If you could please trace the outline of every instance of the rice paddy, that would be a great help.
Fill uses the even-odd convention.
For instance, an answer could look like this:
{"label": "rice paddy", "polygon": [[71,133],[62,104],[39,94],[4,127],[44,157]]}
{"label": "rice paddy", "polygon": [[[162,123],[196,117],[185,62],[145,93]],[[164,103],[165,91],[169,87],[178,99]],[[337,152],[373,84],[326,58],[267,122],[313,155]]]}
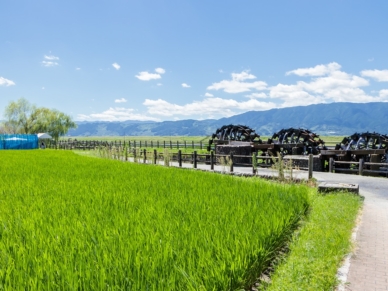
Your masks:
{"label": "rice paddy", "polygon": [[292,234],[299,221],[305,214],[309,204],[308,187],[292,185],[282,185],[256,179],[239,178],[208,173],[155,166],[124,163],[117,161],[84,157],[68,151],[0,151],[0,289],[11,290],[233,290],[248,289],[268,266]]}

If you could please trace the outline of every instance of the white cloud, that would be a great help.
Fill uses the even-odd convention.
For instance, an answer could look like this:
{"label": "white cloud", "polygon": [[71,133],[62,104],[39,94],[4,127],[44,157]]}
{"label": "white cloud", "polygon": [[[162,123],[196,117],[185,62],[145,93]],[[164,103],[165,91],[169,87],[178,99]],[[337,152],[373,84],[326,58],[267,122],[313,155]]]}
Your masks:
{"label": "white cloud", "polygon": [[259,92],[261,93],[254,93],[244,96],[246,97],[255,99],[256,98],[268,98],[267,94],[263,92]]}
{"label": "white cloud", "polygon": [[48,67],[52,67],[57,66],[60,64],[57,62],[55,62],[59,60],[59,57],[52,55],[44,55],[44,59],[41,63],[43,66]]}
{"label": "white cloud", "polygon": [[207,92],[205,93],[205,97],[214,97],[214,95]]}
{"label": "white cloud", "polygon": [[304,105],[333,102],[364,102],[379,101],[377,97],[373,97],[368,95],[361,89],[358,87],[368,86],[369,82],[366,79],[336,70],[327,71],[328,76],[312,78],[310,82],[300,81],[292,85],[279,84],[269,88],[269,96],[272,98],[278,98],[283,102],[282,107],[291,106]]}
{"label": "white cloud", "polygon": [[52,55],[48,55],[50,56],[45,55],[44,58],[45,59],[51,61],[55,60],[59,60],[59,57],[54,56]]}
{"label": "white cloud", "polygon": [[384,89],[379,91],[379,96],[383,99],[388,99],[388,89]]}
{"label": "white cloud", "polygon": [[267,110],[276,107],[276,104],[269,102],[260,102],[253,99],[241,102],[232,99],[212,98],[206,98],[200,101],[196,101],[183,105],[177,105],[161,99],[154,100],[146,99],[143,104],[148,108],[148,113],[152,115],[168,117],[175,116],[181,116],[197,118],[201,115],[207,118],[230,116],[243,112],[251,110]]}
{"label": "white cloud", "polygon": [[124,98],[120,98],[122,99],[115,99],[115,103],[125,103],[128,101]]}
{"label": "white cloud", "polygon": [[78,114],[77,120],[82,121],[122,121],[129,120],[150,121],[160,121],[158,118],[147,116],[144,114],[134,113],[135,110],[130,108],[117,107],[113,108],[112,107],[107,110],[100,113],[94,113],[89,115],[83,114]]}
{"label": "white cloud", "polygon": [[299,80],[294,83],[288,84],[279,83],[273,86],[268,86],[265,82],[259,81],[248,82],[257,78],[252,74],[246,71],[239,73],[234,73],[231,80],[224,80],[218,83],[214,83],[206,89],[215,90],[222,90],[228,93],[234,93],[251,92],[244,96],[253,99],[262,99],[264,102],[270,100],[278,105],[276,107],[286,107],[321,103],[342,102],[355,102],[359,103],[384,101],[388,99],[386,95],[386,91],[381,91],[377,94],[369,94],[364,91],[363,87],[370,86],[370,82],[365,77],[371,77],[381,81],[388,81],[388,70],[370,70],[362,71],[360,76],[347,73],[341,70],[341,65],[337,63],[333,62],[328,64],[322,64],[309,68],[300,68],[287,72],[286,75],[294,75],[302,77],[308,77],[308,80]]}
{"label": "white cloud", "polygon": [[361,75],[365,77],[369,77],[375,79],[379,82],[388,82],[388,70],[363,70],[362,72],[361,70]]}
{"label": "white cloud", "polygon": [[117,70],[118,70],[122,67],[117,63],[116,62],[111,65]]}
{"label": "white cloud", "polygon": [[244,71],[240,73],[232,73],[231,76],[232,74],[232,79],[238,81],[243,81],[249,79],[255,79],[256,77],[254,75],[250,74],[246,71]]}
{"label": "white cloud", "polygon": [[207,87],[207,90],[222,90],[228,93],[239,93],[251,91],[251,89],[262,90],[266,89],[267,84],[262,81],[248,82],[242,82],[248,80],[255,79],[255,76],[244,71],[240,73],[232,73],[232,80],[223,80],[217,83],[213,83],[212,85]]}
{"label": "white cloud", "polygon": [[[156,68],[155,71],[157,73],[149,73],[148,71],[144,71],[137,73],[139,74],[134,76],[140,80],[144,81],[148,81],[152,80],[159,79],[161,78],[161,74],[164,74],[165,72],[166,71],[162,68]],[[160,86],[160,83],[158,83],[158,86]]]}
{"label": "white cloud", "polygon": [[156,79],[160,79],[161,77],[161,75],[159,74],[150,73],[146,71],[142,71],[144,72],[140,72],[138,75],[134,76],[140,80],[144,81],[148,81]]}
{"label": "white cloud", "polygon": [[190,88],[191,86],[185,83],[183,83],[180,85],[184,88]]}
{"label": "white cloud", "polygon": [[0,86],[12,86],[16,84],[12,81],[3,77],[0,77]]}
{"label": "white cloud", "polygon": [[341,67],[338,63],[334,62],[333,62],[326,65],[318,65],[314,67],[310,68],[301,68],[287,72],[286,75],[290,75],[293,74],[300,76],[321,76],[326,75],[335,71],[337,71],[341,69]]}
{"label": "white cloud", "polygon": [[157,68],[156,67],[155,72],[159,74],[164,74],[165,72],[166,71],[162,68]]}
{"label": "white cloud", "polygon": [[42,65],[46,67],[52,67],[60,65],[58,64],[60,63],[49,61],[42,61]]}

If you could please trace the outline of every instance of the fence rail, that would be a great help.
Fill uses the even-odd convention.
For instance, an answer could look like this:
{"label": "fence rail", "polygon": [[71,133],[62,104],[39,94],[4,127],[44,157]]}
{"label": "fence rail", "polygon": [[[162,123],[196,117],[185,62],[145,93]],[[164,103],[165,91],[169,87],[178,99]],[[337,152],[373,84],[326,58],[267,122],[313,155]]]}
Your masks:
{"label": "fence rail", "polygon": [[[183,163],[192,164],[192,168],[198,168],[198,164],[202,164],[209,165],[211,171],[216,165],[224,167],[224,170],[228,169],[229,172],[234,173],[234,166],[248,166],[252,168],[252,173],[255,174],[258,168],[265,168],[273,166],[276,164],[283,164],[283,160],[281,156],[277,157],[271,156],[240,155],[226,154],[215,154],[213,150],[205,154],[201,154],[196,151],[189,153],[185,153],[180,150],[176,152],[170,152],[169,149],[164,149],[164,152],[161,152],[156,149],[150,151],[146,149],[134,148],[129,148],[124,146],[122,147],[116,147],[97,147],[96,150],[100,151],[100,155],[104,157],[127,161],[131,160],[138,163],[151,164],[160,164],[161,161],[164,161],[164,165],[169,166],[173,162],[178,163],[178,167],[182,167]],[[309,178],[312,178],[312,171],[313,165],[311,156],[308,167],[309,173]],[[240,158],[243,158],[251,162],[241,162]],[[293,169],[292,164],[288,169]]]}
{"label": "fence rail", "polygon": [[[365,162],[363,158],[358,161],[336,161],[332,158],[330,158],[329,163],[329,173],[336,172],[346,172],[357,173],[360,175],[364,175],[364,173],[373,174],[385,174],[388,178],[388,163]],[[343,166],[345,165],[345,167],[340,167]]]}
{"label": "fence rail", "polygon": [[53,142],[55,141],[50,141],[47,146],[51,148],[68,149],[90,150],[100,146],[109,147],[119,147],[142,148],[157,148],[180,149],[207,149],[208,144],[201,141],[197,142],[191,141],[175,141],[177,142],[169,141],[143,141],[129,140],[109,141],[95,140],[85,141],[79,140],[65,141],[61,140],[57,143]]}

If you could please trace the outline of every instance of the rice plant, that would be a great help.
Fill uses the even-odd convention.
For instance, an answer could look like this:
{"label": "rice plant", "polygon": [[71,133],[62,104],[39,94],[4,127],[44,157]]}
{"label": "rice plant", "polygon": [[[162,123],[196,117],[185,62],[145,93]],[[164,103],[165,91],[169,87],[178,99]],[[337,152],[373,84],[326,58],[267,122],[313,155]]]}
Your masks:
{"label": "rice plant", "polygon": [[[277,185],[266,181],[226,176],[209,173],[118,162],[114,160],[89,158],[66,151],[47,150],[43,151],[0,151],[0,250],[0,288],[7,290],[232,290],[248,289],[267,266],[291,235],[300,218],[304,215],[309,203],[307,187],[291,185]],[[105,150],[100,150],[101,154],[112,155]]]}

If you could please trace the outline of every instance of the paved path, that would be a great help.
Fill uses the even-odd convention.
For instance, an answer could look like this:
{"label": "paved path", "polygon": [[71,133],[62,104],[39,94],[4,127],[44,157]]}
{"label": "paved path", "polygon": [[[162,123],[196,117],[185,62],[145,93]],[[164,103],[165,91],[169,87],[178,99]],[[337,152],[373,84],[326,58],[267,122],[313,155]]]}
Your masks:
{"label": "paved path", "polygon": [[359,184],[360,190],[360,194],[365,197],[361,219],[356,238],[356,247],[350,261],[350,267],[347,279],[347,284],[345,289],[349,291],[356,291],[363,290],[367,291],[382,290],[388,290],[388,179],[384,178],[358,176],[354,175],[338,174],[322,173],[314,172],[314,176],[318,181],[354,183]]}
{"label": "paved path", "polygon": [[[367,291],[388,290],[388,179],[384,178],[359,176],[354,175],[314,172],[313,176],[320,182],[325,182],[359,184],[360,190],[360,195],[365,197],[361,220],[356,236],[356,248],[350,260],[350,265],[345,290],[352,291],[356,291],[363,290]],[[276,170],[268,169],[258,169],[258,175],[267,176],[277,176]],[[298,178],[307,179],[307,171],[294,171],[294,177]],[[251,168],[235,167],[234,171],[237,173],[252,173]],[[209,165],[200,165],[199,163],[198,168],[209,169]],[[226,170],[218,165],[214,170]],[[182,167],[191,168],[191,164],[184,164]]]}

